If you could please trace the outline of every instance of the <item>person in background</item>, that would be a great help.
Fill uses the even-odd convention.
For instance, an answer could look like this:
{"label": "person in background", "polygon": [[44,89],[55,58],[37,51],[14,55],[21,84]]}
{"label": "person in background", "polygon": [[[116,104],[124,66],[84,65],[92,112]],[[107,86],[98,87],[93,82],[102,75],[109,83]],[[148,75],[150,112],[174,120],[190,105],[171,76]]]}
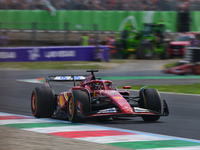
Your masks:
{"label": "person in background", "polygon": [[0,37],[0,44],[4,47],[8,46],[8,42],[7,33],[5,32],[4,31]]}
{"label": "person in background", "polygon": [[89,37],[89,45],[91,46],[95,46],[97,41],[96,40],[94,33],[93,35],[92,33]]}
{"label": "person in background", "polygon": [[195,36],[190,36],[190,44],[191,42],[190,46],[193,47],[198,47],[199,45],[199,40],[196,39]]}
{"label": "person in background", "polygon": [[101,42],[101,41],[98,37],[97,35],[93,34],[92,33],[89,37],[89,45],[92,46],[98,46]]}
{"label": "person in background", "polygon": [[112,34],[110,37],[110,44],[111,46],[115,46],[116,44],[116,40],[114,36]]}
{"label": "person in background", "polygon": [[94,61],[96,61],[100,62],[104,60],[103,51],[99,46],[96,46],[94,52]]}
{"label": "person in background", "polygon": [[108,45],[110,49],[110,54],[112,58],[116,58],[116,40],[114,36],[112,35],[110,35],[110,36],[106,38],[106,45]]}
{"label": "person in background", "polygon": [[110,35],[110,36],[106,38],[106,45],[111,46],[115,46],[115,41],[116,43],[115,37],[112,35]]}
{"label": "person in background", "polygon": [[83,46],[88,46],[89,44],[89,38],[86,33],[83,33],[80,39],[80,45]]}
{"label": "person in background", "polygon": [[110,36],[106,37],[105,41],[105,45],[110,45]]}

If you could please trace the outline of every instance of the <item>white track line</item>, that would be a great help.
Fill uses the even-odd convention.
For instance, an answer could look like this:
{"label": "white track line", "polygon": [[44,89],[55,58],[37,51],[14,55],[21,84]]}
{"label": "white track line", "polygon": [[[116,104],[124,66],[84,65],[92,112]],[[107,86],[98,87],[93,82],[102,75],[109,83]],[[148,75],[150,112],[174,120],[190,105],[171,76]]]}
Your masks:
{"label": "white track line", "polygon": [[106,130],[101,128],[95,127],[91,127],[87,126],[87,127],[83,125],[76,125],[74,126],[68,126],[52,127],[48,127],[38,128],[34,128],[22,129],[24,130],[37,132],[42,133],[49,133],[62,132],[66,132],[81,131],[93,131]]}
{"label": "white track line", "polygon": [[0,125],[13,124],[18,124],[25,123],[23,124],[28,123],[43,123],[52,122],[56,122],[52,120],[53,121],[49,120],[37,119],[8,119],[6,120],[0,120]]}
{"label": "white track line", "polygon": [[[168,148],[170,147],[166,148],[157,148],[147,149],[143,149],[146,150],[200,150],[200,146],[186,146],[184,147],[174,147]],[[136,150],[137,150],[137,149],[136,148]]]}
{"label": "white track line", "polygon": [[156,137],[147,135],[143,135],[138,134],[134,135],[127,135],[111,136],[95,137],[78,138],[74,138],[80,140],[92,142],[99,143],[109,143],[124,142],[130,142],[145,141],[150,141],[165,140],[171,140],[169,139],[164,138],[160,137]]}

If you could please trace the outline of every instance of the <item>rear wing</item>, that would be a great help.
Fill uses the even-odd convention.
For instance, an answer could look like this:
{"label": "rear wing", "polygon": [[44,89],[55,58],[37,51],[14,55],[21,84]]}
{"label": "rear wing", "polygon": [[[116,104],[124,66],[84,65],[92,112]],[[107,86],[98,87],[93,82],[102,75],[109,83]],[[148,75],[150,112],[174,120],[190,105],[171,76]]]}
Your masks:
{"label": "rear wing", "polygon": [[82,81],[86,79],[86,76],[82,75],[60,75],[56,76],[48,76],[46,79],[45,85],[50,86],[49,81],[64,82],[74,82],[74,87],[76,85],[75,82],[76,81]]}

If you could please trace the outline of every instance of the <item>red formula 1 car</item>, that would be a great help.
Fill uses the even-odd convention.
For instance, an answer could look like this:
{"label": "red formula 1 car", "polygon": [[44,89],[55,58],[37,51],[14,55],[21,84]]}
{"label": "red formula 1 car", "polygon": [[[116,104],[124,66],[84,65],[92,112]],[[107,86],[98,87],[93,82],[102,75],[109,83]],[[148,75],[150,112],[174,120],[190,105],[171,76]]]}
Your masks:
{"label": "red formula 1 car", "polygon": [[165,70],[163,71],[166,73],[181,75],[189,74],[200,75],[200,62],[192,63],[191,63],[187,61],[180,61],[176,66]]}
{"label": "red formula 1 car", "polygon": [[[46,78],[45,87],[39,87],[35,88],[32,92],[31,101],[31,107],[33,116],[38,117],[42,117],[46,118],[51,117],[60,113],[65,113],[68,118],[71,122],[83,122],[86,118],[95,117],[111,117],[122,116],[127,117],[134,116],[138,116],[142,117],[144,121],[156,121],[162,116],[167,116],[169,113],[167,104],[165,100],[161,98],[159,92],[155,89],[149,89],[145,87],[141,88],[139,92],[139,96],[130,96],[130,92],[127,90],[131,88],[130,86],[124,86],[125,91],[118,91],[113,85],[112,81],[106,80],[102,80],[95,77],[94,72],[97,72],[99,70],[86,70],[92,74],[86,77],[84,76],[50,76]],[[61,93],[55,94],[52,88],[51,89],[50,81],[58,81],[56,82],[70,81],[74,82],[74,86],[73,88]],[[82,81],[76,86],[75,87],[75,81]]]}

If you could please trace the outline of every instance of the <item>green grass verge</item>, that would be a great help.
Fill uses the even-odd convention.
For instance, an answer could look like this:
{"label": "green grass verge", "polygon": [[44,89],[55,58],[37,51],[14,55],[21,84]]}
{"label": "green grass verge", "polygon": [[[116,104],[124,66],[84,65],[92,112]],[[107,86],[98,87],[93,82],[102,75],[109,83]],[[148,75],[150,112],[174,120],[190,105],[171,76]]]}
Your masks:
{"label": "green grass verge", "polygon": [[167,69],[171,68],[177,66],[178,66],[179,62],[172,62],[174,63],[169,63],[163,66]]}
{"label": "green grass verge", "polygon": [[[158,90],[160,92],[167,92],[178,93],[193,94],[200,94],[200,83],[195,83],[197,84],[183,85],[149,85],[148,88],[154,88]],[[134,85],[132,86],[131,86],[133,90],[138,90],[142,87],[146,85]],[[124,88],[121,86],[122,87],[117,87],[120,89]]]}
{"label": "green grass verge", "polygon": [[3,69],[84,69],[82,70],[89,69],[110,69],[114,67],[116,63],[117,64],[125,63],[128,61],[124,60],[112,60],[108,62],[101,62],[83,61],[57,61],[39,62],[1,62],[0,64],[0,68]]}

